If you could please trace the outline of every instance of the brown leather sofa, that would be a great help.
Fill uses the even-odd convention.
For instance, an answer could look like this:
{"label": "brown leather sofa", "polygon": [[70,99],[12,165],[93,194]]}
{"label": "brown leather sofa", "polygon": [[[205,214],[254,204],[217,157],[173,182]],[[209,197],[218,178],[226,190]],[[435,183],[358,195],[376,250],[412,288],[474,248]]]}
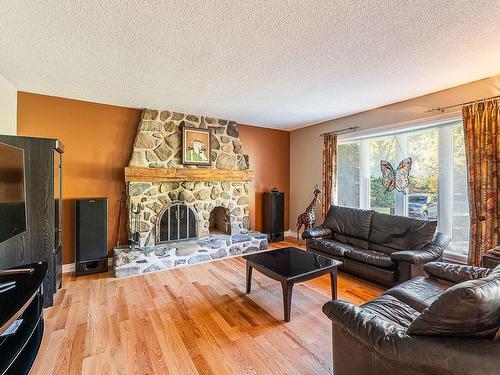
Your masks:
{"label": "brown leather sofa", "polygon": [[470,375],[474,374],[491,375],[500,373],[500,265],[493,270],[489,269],[435,262],[423,266],[429,277],[417,277],[388,290],[381,296],[359,307],[344,301],[330,301],[323,306],[323,312],[332,320],[333,334],[333,371],[336,375],[377,374],[439,374]]}
{"label": "brown leather sofa", "polygon": [[448,236],[436,231],[437,222],[379,213],[374,211],[331,205],[323,224],[317,227],[302,232],[302,238],[306,240],[307,250],[316,253],[344,262],[340,269],[346,272],[354,274],[387,286],[391,286],[423,274],[423,265],[428,262],[442,260],[442,255],[450,240]]}

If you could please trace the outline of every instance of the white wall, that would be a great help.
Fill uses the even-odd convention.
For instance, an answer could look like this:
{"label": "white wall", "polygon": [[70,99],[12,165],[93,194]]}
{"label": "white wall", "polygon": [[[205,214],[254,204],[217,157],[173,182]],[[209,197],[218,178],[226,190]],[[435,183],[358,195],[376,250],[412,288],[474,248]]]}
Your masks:
{"label": "white wall", "polygon": [[0,134],[4,134],[15,135],[17,132],[17,91],[13,85],[6,79],[0,74]]}

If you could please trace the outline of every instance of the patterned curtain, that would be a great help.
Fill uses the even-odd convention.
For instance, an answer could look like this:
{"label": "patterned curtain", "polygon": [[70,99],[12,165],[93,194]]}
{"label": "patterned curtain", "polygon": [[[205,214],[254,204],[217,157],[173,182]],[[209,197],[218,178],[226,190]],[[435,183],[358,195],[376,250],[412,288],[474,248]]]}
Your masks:
{"label": "patterned curtain", "polygon": [[322,200],[322,214],[324,219],[329,208],[335,196],[337,165],[337,134],[324,134],[323,153],[323,163],[322,186],[323,199]]}
{"label": "patterned curtain", "polygon": [[468,172],[468,191],[470,211],[470,239],[468,261],[469,265],[480,266],[481,258],[484,253],[498,244],[498,222],[499,212],[498,200],[499,196],[498,183],[500,183],[499,174],[500,150],[499,111],[500,99],[466,105],[462,108],[463,117],[465,147]]}

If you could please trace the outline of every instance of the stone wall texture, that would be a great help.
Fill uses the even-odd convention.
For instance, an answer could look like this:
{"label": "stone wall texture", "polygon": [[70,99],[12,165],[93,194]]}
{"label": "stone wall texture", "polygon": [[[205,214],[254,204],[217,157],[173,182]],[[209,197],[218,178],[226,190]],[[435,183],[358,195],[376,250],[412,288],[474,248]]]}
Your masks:
{"label": "stone wall texture", "polygon": [[[238,124],[236,122],[173,112],[147,109],[143,113],[139,125],[129,166],[134,167],[163,168],[199,168],[237,170],[246,170],[249,166],[248,155],[243,154],[239,134]],[[193,208],[197,215],[198,237],[209,235],[209,220],[211,210],[218,206],[230,209],[231,234],[246,232],[249,227],[249,194],[250,184],[246,182],[216,182],[212,181],[190,182],[151,182],[129,182],[128,188],[129,209],[139,206],[143,209],[140,214],[140,235],[139,246],[153,246],[156,242],[156,224],[166,207],[174,203],[182,202]],[[182,166],[182,130],[183,126],[211,129],[211,153],[212,166]],[[131,224],[131,215],[129,215],[129,224]]]}
{"label": "stone wall texture", "polygon": [[135,208],[139,203],[142,207],[139,246],[155,246],[156,230],[156,223],[164,208],[176,202],[183,202],[195,210],[198,220],[198,236],[205,236],[209,234],[209,220],[211,210],[218,206],[229,209],[230,213],[231,232],[234,234],[249,229],[249,216],[248,199],[249,184],[240,182],[219,182],[209,181],[205,182],[171,182],[157,183],[133,182],[129,183],[129,204]]}
{"label": "stone wall texture", "polygon": [[[248,156],[243,153],[240,141],[238,124],[234,121],[222,120],[203,116],[187,115],[182,113],[147,109],[143,112],[136,136],[132,155],[129,166],[134,167],[169,168],[213,168],[231,170],[244,170],[249,168]],[[184,126],[211,130],[211,156],[212,166],[186,166],[182,164],[182,130]]]}

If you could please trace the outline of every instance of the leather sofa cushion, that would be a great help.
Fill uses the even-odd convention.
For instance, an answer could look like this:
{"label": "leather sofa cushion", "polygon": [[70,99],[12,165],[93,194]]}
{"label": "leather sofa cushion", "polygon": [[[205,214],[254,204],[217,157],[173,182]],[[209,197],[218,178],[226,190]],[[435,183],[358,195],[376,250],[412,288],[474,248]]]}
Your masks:
{"label": "leather sofa cushion", "polygon": [[388,254],[390,254],[400,250],[393,248],[375,243],[369,243],[369,247],[367,247],[371,250],[382,252]]}
{"label": "leather sofa cushion", "polygon": [[408,328],[408,334],[450,336],[459,336],[489,338],[493,338],[500,325],[500,268],[498,272],[493,272],[488,276],[481,279],[464,281],[451,287],[433,302]]}
{"label": "leather sofa cushion", "polygon": [[379,267],[364,263],[345,257],[337,259],[342,261],[342,265],[341,269],[343,272],[350,273],[360,276],[374,282],[387,286],[392,286],[396,283],[398,274],[397,268],[391,268]]}
{"label": "leather sofa cushion", "polygon": [[333,237],[336,240],[340,242],[348,244],[364,249],[368,249],[370,243],[366,240],[361,239],[344,235],[334,232]]}
{"label": "leather sofa cushion", "polygon": [[397,250],[419,250],[432,241],[437,225],[437,221],[423,220],[379,213],[374,213],[372,218],[369,242]]}
{"label": "leather sofa cushion", "polygon": [[410,306],[417,311],[421,312],[429,306],[445,291],[454,284],[443,281],[438,281],[420,276],[418,276],[394,287],[385,292],[384,295],[390,295],[396,298]]}
{"label": "leather sofa cushion", "polygon": [[375,211],[331,205],[323,225],[331,229],[335,232],[339,234],[356,238],[368,241],[371,227],[372,217]]}
{"label": "leather sofa cushion", "polygon": [[352,246],[338,242],[334,240],[322,239],[314,239],[309,242],[308,247],[313,250],[318,250],[321,252],[335,256],[343,257],[346,252],[352,250],[353,248]]}
{"label": "leather sofa cushion", "polygon": [[387,267],[387,268],[396,266],[395,264],[387,254],[370,250],[366,250],[358,249],[353,248],[345,253],[346,257],[357,261],[375,266],[382,267]]}
{"label": "leather sofa cushion", "polygon": [[390,295],[383,295],[362,305],[363,310],[367,312],[375,315],[398,326],[400,326],[406,329],[418,316],[419,312],[403,302]]}

